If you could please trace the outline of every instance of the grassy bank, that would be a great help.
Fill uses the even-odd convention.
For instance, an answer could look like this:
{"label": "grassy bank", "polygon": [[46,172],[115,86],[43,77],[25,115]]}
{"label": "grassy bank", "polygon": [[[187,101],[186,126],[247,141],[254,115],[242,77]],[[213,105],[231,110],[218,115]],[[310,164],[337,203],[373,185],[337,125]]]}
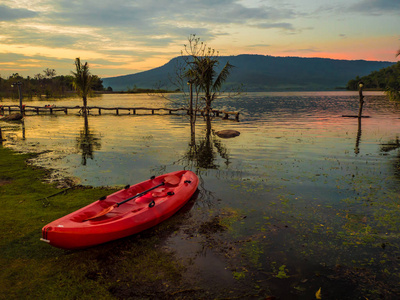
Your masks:
{"label": "grassy bank", "polygon": [[33,155],[17,154],[0,146],[0,201],[2,205],[0,224],[2,230],[0,234],[0,299],[96,299],[157,298],[176,294],[179,289],[182,266],[173,259],[172,254],[162,250],[161,243],[166,232],[171,233],[174,229],[174,221],[165,223],[144,233],[88,249],[77,251],[68,251],[55,248],[40,241],[42,227],[51,221],[75,210],[114,190],[103,188],[74,187],[53,197],[47,196],[63,191],[41,181],[46,175],[46,171],[34,169],[26,164],[26,160]]}

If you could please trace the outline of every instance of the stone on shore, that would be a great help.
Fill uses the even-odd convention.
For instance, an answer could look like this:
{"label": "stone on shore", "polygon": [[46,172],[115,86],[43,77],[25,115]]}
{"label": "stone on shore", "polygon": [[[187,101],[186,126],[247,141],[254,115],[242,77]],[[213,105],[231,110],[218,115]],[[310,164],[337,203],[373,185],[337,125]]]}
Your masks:
{"label": "stone on shore", "polygon": [[23,117],[24,116],[20,113],[15,113],[13,114],[12,114],[5,116],[2,118],[0,120],[5,121],[12,121],[21,120]]}
{"label": "stone on shore", "polygon": [[223,130],[215,132],[216,135],[221,138],[232,138],[240,135],[240,132],[235,130]]}

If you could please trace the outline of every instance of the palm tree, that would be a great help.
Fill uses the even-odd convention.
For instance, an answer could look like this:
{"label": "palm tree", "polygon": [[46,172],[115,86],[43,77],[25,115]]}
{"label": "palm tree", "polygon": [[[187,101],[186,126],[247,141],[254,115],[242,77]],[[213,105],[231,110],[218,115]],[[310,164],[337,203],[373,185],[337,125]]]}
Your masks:
{"label": "palm tree", "polygon": [[223,84],[226,80],[233,66],[228,61],[219,74],[215,70],[219,63],[218,59],[214,57],[206,56],[193,56],[193,61],[190,63],[191,67],[188,71],[187,76],[191,78],[201,91],[204,92],[204,97],[206,105],[206,111],[211,110],[212,101],[216,98],[217,92],[219,92]]}
{"label": "palm tree", "polygon": [[216,69],[219,64],[218,53],[215,53],[215,49],[207,48],[204,43],[200,43],[200,39],[195,37],[195,35],[191,35],[189,38],[189,46],[185,46],[185,50],[190,59],[187,63],[189,67],[185,75],[200,91],[204,93],[204,97],[206,106],[205,108],[208,113],[211,109],[212,101],[215,99],[223,84],[229,75],[230,71],[234,66],[227,62],[218,75]]}
{"label": "palm tree", "polygon": [[72,73],[75,77],[73,81],[73,85],[77,92],[79,96],[81,96],[83,100],[83,113],[86,114],[87,112],[87,98],[90,92],[91,88],[92,75],[90,74],[89,70],[89,66],[87,62],[84,64],[81,63],[80,58],[76,58],[75,60],[76,72],[72,72]]}

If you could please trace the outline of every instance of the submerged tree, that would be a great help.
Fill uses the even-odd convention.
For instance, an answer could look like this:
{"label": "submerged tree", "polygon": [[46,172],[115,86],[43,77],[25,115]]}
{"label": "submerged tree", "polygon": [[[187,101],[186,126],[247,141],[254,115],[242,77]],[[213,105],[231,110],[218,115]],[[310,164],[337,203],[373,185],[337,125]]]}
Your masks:
{"label": "submerged tree", "polygon": [[210,112],[212,103],[216,98],[221,89],[223,84],[229,76],[230,71],[234,66],[227,62],[220,72],[218,74],[217,69],[219,64],[218,53],[214,49],[210,48],[194,35],[189,36],[189,44],[185,46],[185,55],[187,55],[187,62],[186,60],[187,67],[184,73],[185,76],[191,84],[193,84],[197,94],[204,93],[205,107],[206,112]]}
{"label": "submerged tree", "polygon": [[87,98],[91,90],[92,75],[91,75],[89,70],[89,66],[87,62],[84,64],[81,63],[80,58],[76,58],[75,60],[76,72],[71,72],[74,76],[74,78],[73,85],[79,96],[81,96],[83,100],[83,113],[86,114],[87,112]]}

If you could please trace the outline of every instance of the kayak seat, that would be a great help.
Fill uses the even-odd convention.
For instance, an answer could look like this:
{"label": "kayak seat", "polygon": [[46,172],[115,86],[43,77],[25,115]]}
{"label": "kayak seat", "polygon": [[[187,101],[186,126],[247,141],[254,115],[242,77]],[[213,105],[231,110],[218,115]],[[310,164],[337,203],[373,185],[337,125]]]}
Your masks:
{"label": "kayak seat", "polygon": [[156,192],[152,193],[152,197],[157,198],[170,196],[174,195],[174,192],[170,190],[165,189],[164,191],[160,192]]}
{"label": "kayak seat", "polygon": [[156,198],[165,197],[166,197],[168,192],[166,191],[162,191],[160,192],[154,192],[152,193],[152,197]]}
{"label": "kayak seat", "polygon": [[135,203],[140,204],[146,204],[150,203],[153,199],[152,195],[150,193],[143,195],[143,196],[136,199],[135,202]]}

